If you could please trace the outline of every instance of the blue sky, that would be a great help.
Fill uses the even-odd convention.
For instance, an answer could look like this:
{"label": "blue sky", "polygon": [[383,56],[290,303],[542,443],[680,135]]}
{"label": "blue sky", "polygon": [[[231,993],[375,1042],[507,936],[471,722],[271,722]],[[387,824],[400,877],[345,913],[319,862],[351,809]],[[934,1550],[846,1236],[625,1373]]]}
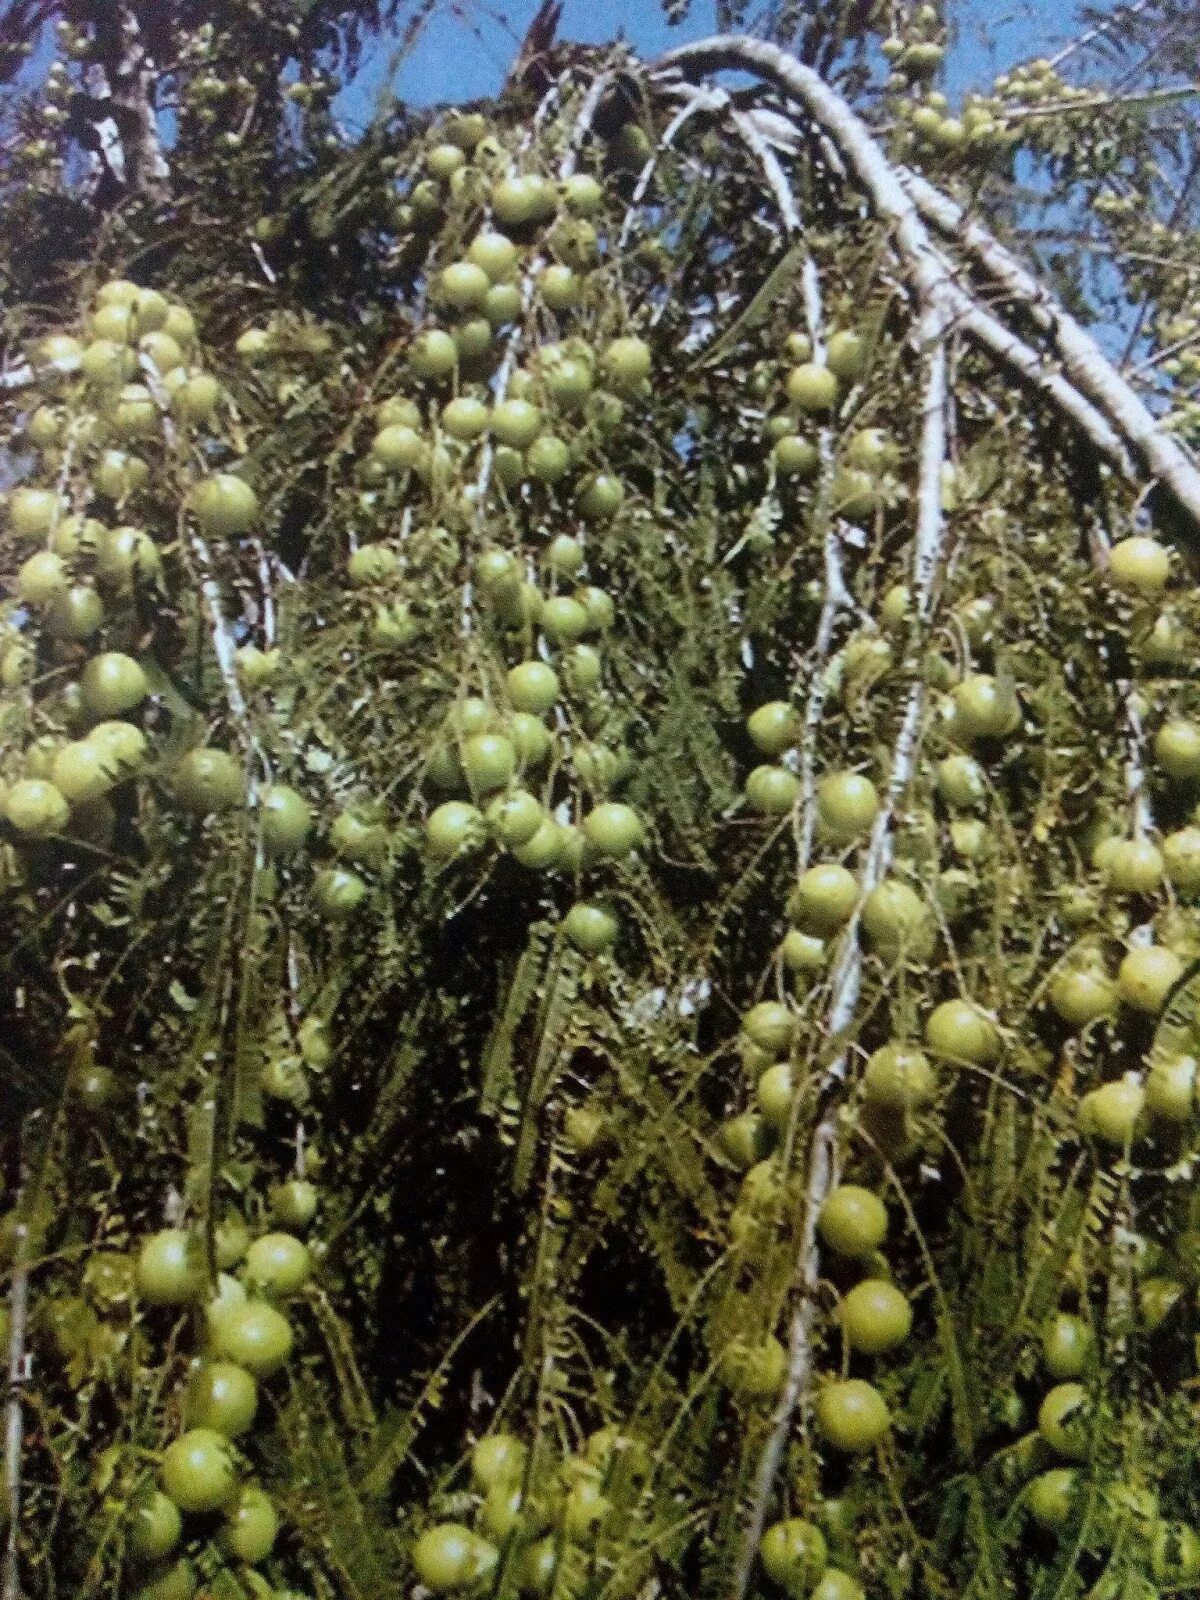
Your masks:
{"label": "blue sky", "polygon": [[[470,99],[492,95],[499,87],[525,28],[537,9],[538,0],[509,0],[499,8],[472,0],[456,0],[452,7],[440,7],[392,81],[395,89],[408,103],[423,104]],[[1070,33],[1074,7],[1059,0],[1014,0],[998,5],[987,0],[961,0],[951,8],[957,19],[957,35],[948,64],[948,88],[956,94],[969,87],[988,88],[994,75],[1018,59],[1049,53]],[[561,36],[570,39],[602,43],[622,33],[643,55],[652,55],[688,38],[699,38],[714,31],[715,0],[694,0],[691,16],[683,26],[671,29],[664,21],[659,0],[565,0]],[[387,79],[391,50],[386,41],[372,51],[355,85],[343,98],[338,109],[350,125],[366,120],[380,85]]]}

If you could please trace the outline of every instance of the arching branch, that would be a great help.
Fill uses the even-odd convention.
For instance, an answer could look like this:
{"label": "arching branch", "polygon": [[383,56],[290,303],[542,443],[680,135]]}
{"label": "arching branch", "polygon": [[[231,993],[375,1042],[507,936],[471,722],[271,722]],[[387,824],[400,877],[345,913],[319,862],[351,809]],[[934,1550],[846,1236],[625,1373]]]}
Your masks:
{"label": "arching branch", "polygon": [[[960,240],[1056,342],[1055,352],[1083,401],[1113,426],[1098,430],[1091,416],[1087,435],[1113,460],[1113,431],[1148,476],[1157,480],[1194,541],[1200,544],[1200,475],[1176,440],[1161,431],[1149,410],[1103,355],[1089,335],[1055,303],[1046,289],[979,225],[966,223],[956,205],[929,185],[892,166],[868,126],[841,95],[806,66],[777,47],[757,40],[718,36],[670,52],[660,60],[658,71],[741,69],[754,71],[797,99],[839,149],[879,215],[891,225],[901,257],[923,303],[935,313],[945,329],[956,323],[1011,366],[1027,348],[1018,340],[1000,345],[1001,323],[987,315],[961,284],[930,236],[921,212],[939,218],[938,226]],[[1047,383],[1040,363],[1041,388],[1060,405],[1066,396],[1061,386]],[[1076,403],[1070,414],[1078,424],[1090,414]]]}

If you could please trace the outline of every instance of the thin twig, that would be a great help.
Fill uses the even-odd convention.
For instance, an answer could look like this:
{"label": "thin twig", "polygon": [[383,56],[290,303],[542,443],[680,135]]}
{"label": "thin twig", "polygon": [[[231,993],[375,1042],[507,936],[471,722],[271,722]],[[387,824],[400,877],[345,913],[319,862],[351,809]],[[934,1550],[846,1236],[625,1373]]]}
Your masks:
{"label": "thin twig", "polygon": [[0,1591],[3,1600],[20,1600],[19,1563],[19,1531],[21,1504],[23,1434],[23,1391],[29,1379],[29,1358],[26,1351],[29,1275],[29,1225],[21,1210],[28,1196],[23,1192],[17,1204],[12,1275],[9,1292],[8,1391],[5,1412],[4,1457],[8,1526]]}

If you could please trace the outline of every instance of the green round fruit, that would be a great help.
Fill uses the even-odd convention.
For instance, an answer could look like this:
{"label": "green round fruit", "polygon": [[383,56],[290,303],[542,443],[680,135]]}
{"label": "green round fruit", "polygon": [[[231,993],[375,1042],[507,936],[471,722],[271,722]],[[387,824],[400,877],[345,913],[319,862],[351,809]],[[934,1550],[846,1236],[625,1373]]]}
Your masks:
{"label": "green round fruit", "polygon": [[482,436],[488,428],[489,414],[486,405],[478,399],[467,396],[460,396],[448,402],[441,412],[441,426],[450,437],[460,442],[470,442]]}
{"label": "green round fruit", "polygon": [[1077,1473],[1071,1468],[1055,1468],[1040,1474],[1031,1481],[1025,1490],[1025,1502],[1034,1521],[1047,1532],[1057,1532],[1070,1520],[1078,1499]]}
{"label": "green round fruit", "polygon": [[528,448],[526,455],[526,464],[532,476],[539,481],[549,484],[559,482],[571,468],[571,451],[565,441],[553,434],[541,434]]}
{"label": "green round fruit", "polygon": [[1084,1460],[1088,1451],[1088,1431],[1089,1411],[1086,1391],[1082,1384],[1075,1382],[1056,1384],[1041,1401],[1038,1414],[1038,1430],[1043,1439],[1059,1454],[1073,1460]]}
{"label": "green round fruit", "polygon": [[379,429],[371,444],[371,458],[390,471],[407,471],[416,466],[422,454],[424,443],[420,435],[412,425],[401,423],[394,423]]}
{"label": "green round fruit", "polygon": [[228,1439],[208,1429],[192,1429],[170,1444],[164,1452],[160,1468],[163,1487],[170,1499],[184,1512],[203,1513],[220,1510],[232,1500],[237,1488],[236,1474]]}
{"label": "green round fruit", "polygon": [[1200,778],[1200,724],[1183,718],[1175,718],[1164,724],[1155,737],[1153,749],[1156,762],[1168,776],[1180,782],[1192,782]]}
{"label": "green round fruit", "polygon": [[977,1007],[964,999],[952,999],[937,1006],[926,1021],[925,1030],[926,1046],[935,1057],[959,1064],[992,1065],[1000,1054],[1000,1039],[994,1023]]}
{"label": "green round fruit", "polygon": [[171,1498],[160,1489],[148,1488],[138,1496],[132,1508],[128,1532],[129,1551],[139,1560],[152,1561],[161,1560],[174,1550],[182,1534],[182,1518],[179,1508]]}
{"label": "green round fruit", "polygon": [[787,1369],[787,1351],[773,1334],[758,1340],[737,1340],[724,1354],[721,1364],[722,1376],[733,1391],[747,1401],[769,1400],[777,1395],[785,1380]]}
{"label": "green round fruit", "polygon": [[273,1220],[284,1229],[304,1229],[314,1220],[320,1198],[316,1185],[309,1180],[297,1177],[285,1180],[274,1186],[270,1193],[270,1213]]}
{"label": "green round fruit", "polygon": [[452,306],[459,312],[477,309],[482,305],[490,286],[490,280],[487,273],[482,267],[471,261],[457,261],[449,264],[440,272],[436,281],[436,294],[441,301]]}
{"label": "green round fruit", "polygon": [[851,772],[829,774],[817,785],[817,807],[819,819],[828,833],[839,840],[849,840],[861,837],[870,831],[879,810],[879,796],[874,784],[863,775]]}
{"label": "green round fruit", "polygon": [[1091,1364],[1095,1353],[1095,1340],[1091,1328],[1080,1316],[1060,1311],[1053,1314],[1046,1322],[1042,1336],[1042,1359],[1048,1374],[1056,1380],[1076,1379],[1085,1373]]}
{"label": "green round fruit", "polygon": [[898,1041],[892,1041],[879,1048],[868,1058],[863,1077],[864,1092],[868,1102],[891,1111],[902,1112],[918,1109],[929,1101],[936,1091],[936,1079],[930,1062],[922,1051]]}
{"label": "green round fruit", "polygon": [[747,729],[752,740],[758,749],[768,756],[777,757],[797,744],[802,730],[798,711],[787,701],[774,701],[758,707],[747,720]]}
{"label": "green round fruit", "polygon": [[275,1307],[262,1300],[248,1299],[241,1303],[231,1304],[216,1322],[213,1339],[214,1353],[219,1357],[244,1368],[256,1377],[271,1376],[285,1365],[291,1354],[294,1337],[290,1323]]}
{"label": "green round fruit", "polygon": [[587,612],[581,603],[572,597],[564,595],[555,595],[545,601],[540,621],[542,631],[552,643],[560,645],[577,642],[589,631],[590,623]]}
{"label": "green round fruit", "polygon": [[110,650],[92,658],[87,663],[82,674],[81,685],[84,705],[90,716],[96,719],[115,718],[139,705],[147,696],[150,686],[145,672],[133,656]]}
{"label": "green round fruit", "polygon": [[203,1281],[198,1255],[190,1236],[182,1229],[163,1229],[148,1238],[142,1244],[137,1261],[135,1280],[139,1294],[146,1303],[161,1305],[180,1305],[194,1301],[201,1291]]}
{"label": "green round fruit", "polygon": [[590,955],[600,954],[610,948],[615,941],[619,928],[618,920],[609,908],[597,902],[578,902],[569,909],[563,919],[562,930],[565,937],[579,952]]}
{"label": "green round fruit", "polygon": [[193,1564],[185,1558],[181,1558],[167,1565],[155,1566],[147,1579],[131,1592],[131,1600],[195,1600],[198,1589],[198,1578]]}
{"label": "green round fruit", "polygon": [[244,1274],[247,1283],[254,1291],[273,1297],[284,1298],[295,1294],[306,1284],[312,1273],[312,1259],[308,1247],[293,1235],[283,1232],[272,1232],[257,1238],[250,1245],[245,1257]]}
{"label": "green round fruit", "polygon": [[815,1587],[809,1593],[808,1600],[866,1600],[864,1588],[854,1578],[840,1569],[827,1568]]}
{"label": "green round fruit", "polygon": [[638,813],[630,806],[620,802],[605,801],[595,806],[583,819],[583,830],[589,844],[599,856],[612,859],[624,858],[641,845],[644,839],[644,830]]}
{"label": "green round fruit", "polygon": [[492,284],[498,283],[510,277],[516,270],[520,257],[519,247],[504,234],[497,231],[487,230],[475,236],[467,252],[467,260],[483,270]]}
{"label": "green round fruit", "polygon": [[838,1313],[844,1335],[851,1349],[864,1354],[875,1355],[891,1349],[903,1342],[911,1332],[913,1317],[911,1305],[903,1293],[890,1283],[875,1279],[867,1279],[851,1288],[842,1299]]}
{"label": "green round fruit", "polygon": [[92,637],[105,622],[105,607],[98,593],[90,584],[77,583],[55,593],[48,605],[45,614],[45,625],[49,633],[56,638],[82,643]]}
{"label": "green round fruit", "polygon": [[85,806],[103,798],[113,788],[117,775],[102,746],[88,739],[65,744],[54,756],[50,773],[51,781],[71,807]]}
{"label": "green round fruit", "polygon": [[191,494],[190,506],[202,533],[211,537],[237,537],[249,531],[257,522],[259,515],[258,497],[244,479],[229,473],[218,473],[202,481]]}
{"label": "green round fruit", "polygon": [[226,1509],[224,1522],[219,1538],[221,1549],[235,1559],[250,1565],[262,1562],[271,1554],[279,1532],[279,1517],[269,1496],[257,1486],[248,1485],[241,1488],[233,1502]]}
{"label": "green round fruit", "polygon": [[458,366],[458,349],[452,336],[443,329],[429,329],[416,336],[409,350],[409,363],[415,375],[424,381],[435,381],[450,377]]}
{"label": "green round fruit", "polygon": [[1050,1004],[1061,1019],[1074,1027],[1082,1027],[1096,1020],[1115,1015],[1118,999],[1117,986],[1096,960],[1065,968],[1055,977],[1048,991]]}
{"label": "green round fruit", "polygon": [[524,399],[510,398],[501,401],[495,406],[491,421],[493,435],[498,443],[516,450],[525,450],[537,437],[542,424],[542,411],[536,404]]}
{"label": "green round fruit", "polygon": [[1175,951],[1159,945],[1149,945],[1131,949],[1122,960],[1116,979],[1121,1001],[1132,1009],[1153,1015],[1161,1011],[1171,990],[1184,972],[1183,962]]}
{"label": "green round fruit", "polygon": [[1197,1061],[1195,1055],[1181,1054],[1153,1056],[1145,1082],[1146,1108],[1151,1116],[1162,1121],[1180,1124],[1190,1121],[1197,1109]]}
{"label": "green round fruit", "polygon": [[832,333],[828,339],[826,359],[830,371],[841,381],[851,383],[858,380],[865,369],[869,351],[866,339],[860,334],[852,330],[839,330]]}
{"label": "green round fruit", "polygon": [[759,1078],[756,1089],[757,1100],[764,1120],[770,1129],[781,1134],[786,1128],[790,1119],[795,1093],[795,1081],[790,1064],[786,1062],[779,1062],[765,1070]]}
{"label": "green round fruit", "polygon": [[617,392],[635,392],[650,379],[653,366],[652,355],[649,345],[638,336],[623,336],[615,339],[605,348],[600,359],[601,369],[609,386]]}
{"label": "green round fruit", "polygon": [[807,361],[794,366],[788,374],[786,389],[789,402],[800,411],[809,414],[817,414],[830,411],[837,403],[839,392],[839,384],[836,375],[826,366],[813,361]]}
{"label": "green round fruit", "polygon": [[507,786],[515,775],[517,764],[517,751],[511,740],[505,734],[481,731],[464,740],[460,757],[464,773],[472,792],[477,795],[488,793]]}
{"label": "green round fruit", "polygon": [[53,551],[43,550],[27,558],[21,565],[17,573],[16,592],[21,601],[33,608],[44,606],[69,586],[70,578],[69,569],[62,557]]}
{"label": "green round fruit", "polygon": [[1020,709],[1014,691],[990,675],[974,673],[964,678],[953,692],[954,730],[966,739],[995,738],[1011,733],[1020,723]]}
{"label": "green round fruit", "polygon": [[789,897],[788,914],[799,926],[821,937],[828,937],[839,931],[849,919],[858,900],[859,884],[853,873],[839,863],[823,862],[808,868],[801,874]]}
{"label": "green round fruit", "polygon": [[176,765],[173,776],[173,791],[178,802],[186,810],[198,815],[226,811],[242,805],[245,799],[245,776],[241,763],[228,751],[203,747],[188,751]]}
{"label": "green round fruit", "polygon": [[794,1014],[787,1006],[777,1001],[763,1001],[755,1004],[742,1018],[742,1032],[759,1049],[772,1059],[784,1054],[789,1050],[794,1036],[796,1021]]}
{"label": "green round fruit", "polygon": [[203,1361],[194,1368],[188,1382],[184,1400],[184,1418],[187,1428],[201,1428],[231,1438],[238,1437],[250,1428],[257,1412],[258,1388],[254,1376],[243,1368],[226,1361]]}
{"label": "green round fruit", "polygon": [[865,898],[862,909],[862,926],[870,942],[880,955],[889,960],[904,956],[913,961],[925,960],[933,948],[933,929],[929,910],[923,898],[906,883],[894,878],[884,878]]}
{"label": "green round fruit", "polygon": [[779,817],[791,812],[799,799],[802,787],[799,777],[786,768],[773,765],[760,765],[749,774],[745,787],[746,799],[751,808],[761,815]]}
{"label": "green round fruit", "polygon": [[1143,598],[1157,596],[1166,587],[1170,570],[1170,554],[1166,547],[1149,537],[1135,534],[1114,544],[1109,553],[1109,576],[1116,587],[1129,594]]}
{"label": "green round fruit", "polygon": [[293,856],[304,846],[312,827],[312,812],[308,803],[295,789],[283,784],[272,784],[264,787],[259,796],[262,838],[265,846],[271,854],[282,857]]}
{"label": "green round fruit", "polygon": [[978,762],[968,755],[953,755],[943,759],[937,764],[936,779],[939,795],[951,807],[962,810],[972,809],[982,804],[986,798],[987,791],[985,775]]}
{"label": "green round fruit", "polygon": [[588,522],[601,522],[610,520],[619,512],[625,500],[625,488],[620,479],[605,473],[597,473],[581,485],[576,496],[576,507],[581,517]]}
{"label": "green round fruit", "polygon": [[784,477],[806,481],[812,479],[819,471],[821,459],[819,447],[812,441],[803,436],[789,431],[776,438],[772,448],[772,454],[777,469]]}
{"label": "green round fruit", "polygon": [[484,842],[485,830],[483,814],[473,805],[453,800],[436,807],[427,820],[425,831],[426,841],[431,852],[437,859],[448,860],[475,850]]}
{"label": "green round fruit", "polygon": [[1146,1102],[1146,1091],[1136,1080],[1122,1078],[1102,1085],[1082,1095],[1078,1104],[1078,1118],[1081,1129],[1102,1142],[1120,1148],[1127,1148],[1138,1134]]}
{"label": "green round fruit", "polygon": [[826,1569],[828,1552],[824,1536],[814,1524],[798,1517],[776,1522],[766,1529],[759,1545],[759,1557],[767,1577],[791,1594],[807,1594]]}
{"label": "green round fruit", "polygon": [[883,1245],[888,1233],[888,1218],[885,1206],[876,1194],[858,1185],[844,1184],[834,1188],[823,1203],[818,1218],[818,1237],[835,1253],[856,1259],[870,1256]]}
{"label": "green round fruit", "polygon": [[1181,898],[1193,901],[1200,893],[1200,827],[1188,826],[1167,835],[1163,842],[1163,858],[1165,872],[1168,880]]}
{"label": "green round fruit", "polygon": [[450,1593],[472,1588],[480,1577],[482,1540],[466,1526],[448,1521],[430,1528],[417,1540],[412,1552],[413,1565],[422,1583],[436,1593]]}
{"label": "green round fruit", "polygon": [[891,1415],[883,1398],[873,1385],[861,1379],[847,1379],[826,1384],[819,1393],[815,1405],[815,1417],[818,1431],[833,1448],[851,1454],[868,1451],[882,1441],[891,1426]]}
{"label": "green round fruit", "polygon": [[559,697],[560,687],[558,676],[548,664],[540,661],[527,661],[514,666],[507,674],[507,686],[510,700],[515,710],[537,716],[543,715],[551,709]]}
{"label": "green round fruit", "polygon": [[529,791],[520,788],[510,790],[491,801],[486,810],[487,820],[502,844],[511,849],[526,845],[546,820],[546,812],[540,801]]}
{"label": "green round fruit", "polygon": [[500,1484],[514,1483],[522,1477],[528,1452],[526,1445],[513,1435],[504,1433],[488,1434],[478,1441],[472,1450],[471,1469],[473,1480],[481,1488],[488,1489]]}

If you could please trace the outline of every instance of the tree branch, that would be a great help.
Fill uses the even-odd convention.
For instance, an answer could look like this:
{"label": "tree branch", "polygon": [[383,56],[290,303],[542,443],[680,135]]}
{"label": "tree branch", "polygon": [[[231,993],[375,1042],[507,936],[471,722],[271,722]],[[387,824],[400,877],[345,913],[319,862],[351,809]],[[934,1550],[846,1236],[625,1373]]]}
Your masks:
{"label": "tree branch", "polygon": [[[1009,337],[1002,351],[990,343],[1002,325],[982,314],[975,299],[961,288],[924,227],[922,211],[965,247],[1007,292],[1023,305],[1053,339],[1071,380],[1094,409],[1108,418],[1146,469],[1160,482],[1175,507],[1183,513],[1200,543],[1200,475],[1177,442],[1160,430],[1154,418],[1081,327],[1058,306],[1046,290],[982,226],[967,219],[957,204],[911,173],[898,171],[887,159],[869,127],[844,99],[808,67],[778,48],[758,40],[719,36],[674,50],[661,58],[657,70],[738,69],[755,71],[795,97],[838,146],[879,214],[892,225],[901,255],[926,307],[935,310],[946,329],[956,320],[1010,362],[1020,353]],[[1043,388],[1061,401],[1065,397],[1061,388],[1047,384],[1041,363],[1036,369]],[[1103,452],[1113,459],[1110,428]],[[1076,404],[1073,414],[1078,422],[1088,413]]]}

